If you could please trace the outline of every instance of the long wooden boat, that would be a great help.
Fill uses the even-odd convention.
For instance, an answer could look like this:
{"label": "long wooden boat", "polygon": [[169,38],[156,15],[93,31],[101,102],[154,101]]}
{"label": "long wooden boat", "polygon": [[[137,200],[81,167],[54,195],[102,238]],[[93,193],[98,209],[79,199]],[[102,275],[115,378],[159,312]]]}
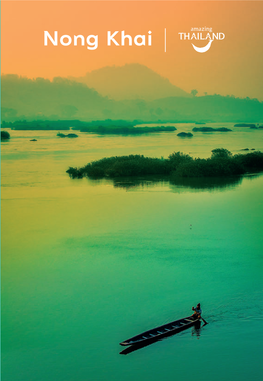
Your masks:
{"label": "long wooden boat", "polygon": [[120,343],[120,345],[125,346],[142,344],[147,342],[159,340],[160,338],[178,333],[195,325],[201,322],[195,317],[190,316],[185,318],[177,320],[172,322],[144,332],[131,338]]}

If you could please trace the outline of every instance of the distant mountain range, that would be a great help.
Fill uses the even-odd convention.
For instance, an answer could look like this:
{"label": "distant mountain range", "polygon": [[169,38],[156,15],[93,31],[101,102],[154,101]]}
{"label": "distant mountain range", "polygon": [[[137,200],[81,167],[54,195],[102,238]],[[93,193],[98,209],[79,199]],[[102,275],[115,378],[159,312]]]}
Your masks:
{"label": "distant mountain range", "polygon": [[[3,75],[1,82],[1,104],[2,120],[8,122],[25,119],[30,120],[76,120],[85,121],[111,119],[121,119],[129,121],[138,120],[146,122],[237,122],[259,123],[263,122],[263,103],[255,99],[241,99],[229,96],[211,95],[199,97],[190,96],[184,97],[174,96],[155,98],[150,100],[141,98],[135,99],[115,100],[101,94],[85,84],[65,78],[56,77],[52,81],[43,78],[31,79],[14,75]],[[156,78],[155,84],[159,82],[163,84],[163,97],[165,85],[173,91],[182,91],[157,74],[146,68],[145,72],[149,74],[151,78]],[[129,84],[131,79],[127,78],[126,83],[127,89],[123,88],[123,97],[130,92],[129,85],[134,91],[137,87]],[[141,84],[139,93],[149,94],[148,89],[144,89]],[[126,65],[125,70],[134,70],[136,65]],[[121,88],[121,84],[112,88],[112,92],[118,93],[117,88]],[[138,65],[139,69],[143,71],[145,67]],[[104,72],[103,69],[96,71],[98,79],[98,72]],[[110,71],[110,67],[105,69],[105,73]],[[118,69],[113,68],[113,72]]]}
{"label": "distant mountain range", "polygon": [[192,95],[173,85],[168,79],[163,77],[147,67],[139,64],[127,64],[123,66],[109,66],[87,73],[82,77],[69,77],[70,80],[86,84],[88,87],[93,88],[102,95],[115,100],[128,100],[141,99],[149,101],[152,100],[169,97],[191,97]]}

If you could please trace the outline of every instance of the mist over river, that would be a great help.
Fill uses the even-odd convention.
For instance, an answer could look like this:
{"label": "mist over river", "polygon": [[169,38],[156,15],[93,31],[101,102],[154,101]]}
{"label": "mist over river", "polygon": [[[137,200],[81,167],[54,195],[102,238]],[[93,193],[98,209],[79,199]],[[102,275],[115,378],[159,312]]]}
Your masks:
{"label": "mist over river", "polygon": [[[214,148],[225,148],[235,154],[246,148],[263,151],[263,130],[233,127],[233,123],[219,123],[206,126],[231,128],[233,132],[195,133],[193,138],[178,138],[177,133],[191,131],[195,124],[178,124],[176,132],[133,136],[93,135],[75,131],[80,137],[73,139],[56,137],[57,131],[10,131],[11,141],[1,143],[2,161],[2,381],[9,381],[175,381],[234,381],[262,380],[263,366],[262,362],[263,344],[262,324],[263,320],[263,240],[262,227],[263,205],[263,175],[249,176],[219,185],[216,179],[203,187],[204,180],[184,186],[148,179],[135,182],[131,179],[114,183],[110,180],[71,179],[66,172],[69,166],[82,166],[93,160],[116,155],[140,154],[153,157],[166,157],[173,152],[181,151],[195,157],[208,157]],[[199,330],[192,328],[126,355],[120,355],[120,342],[144,331],[191,314],[191,307],[201,302],[204,318],[209,324]]]}

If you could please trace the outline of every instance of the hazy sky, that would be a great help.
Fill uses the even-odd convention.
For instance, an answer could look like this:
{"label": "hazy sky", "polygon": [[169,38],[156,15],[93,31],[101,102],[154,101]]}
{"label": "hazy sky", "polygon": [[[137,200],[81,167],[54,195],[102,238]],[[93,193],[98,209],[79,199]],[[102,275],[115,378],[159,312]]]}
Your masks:
{"label": "hazy sky", "polygon": [[[11,73],[29,77],[82,76],[87,72],[109,65],[120,65],[137,62],[145,65],[167,78],[175,85],[187,91],[194,89],[203,92],[235,95],[242,97],[256,97],[263,100],[263,76],[262,72],[263,52],[263,25],[262,21],[263,3],[258,1],[228,2],[217,1],[211,2],[185,2],[159,1],[132,2],[58,1],[9,1],[2,4],[2,73],[6,74]],[[215,40],[206,53],[199,53],[194,50],[189,40],[181,41],[178,32],[189,33],[193,27],[210,27],[215,33],[220,32],[225,33],[225,39],[221,41]],[[91,34],[98,35],[98,49],[88,51],[87,46],[60,46],[44,45],[44,30],[52,34],[57,30],[59,38],[63,35],[82,35],[86,37]],[[152,46],[107,46],[107,31],[120,31],[115,40],[120,40],[119,36],[122,30],[133,37],[138,34],[148,35],[148,31],[152,31]],[[204,46],[207,41],[191,41],[197,46]],[[167,40],[166,53],[164,47],[164,31],[166,27]]]}

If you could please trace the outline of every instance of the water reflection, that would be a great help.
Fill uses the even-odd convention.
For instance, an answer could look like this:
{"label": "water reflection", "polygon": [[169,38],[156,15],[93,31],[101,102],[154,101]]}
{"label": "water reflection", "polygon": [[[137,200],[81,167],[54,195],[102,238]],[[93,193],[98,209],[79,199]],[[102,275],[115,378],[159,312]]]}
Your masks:
{"label": "water reflection", "polygon": [[[196,336],[198,340],[201,335],[201,321],[198,321],[194,327],[193,325],[192,332],[192,336]],[[205,323],[203,326],[206,325]]]}
{"label": "water reflection", "polygon": [[183,178],[172,181],[168,179],[162,179],[154,177],[140,178],[119,178],[111,180],[115,188],[122,188],[128,190],[144,189],[158,187],[163,186],[167,186],[173,192],[178,192],[178,188],[181,188],[198,191],[217,190],[221,190],[232,189],[240,185],[242,182],[243,176],[234,176],[232,177],[226,177],[204,178]]}
{"label": "water reflection", "polygon": [[190,188],[196,190],[220,190],[232,188],[236,187],[242,183],[243,176],[230,176],[228,177],[224,177],[204,178],[184,178],[176,180],[174,180],[170,182],[171,186],[176,185],[176,186],[180,186],[186,188]]}

